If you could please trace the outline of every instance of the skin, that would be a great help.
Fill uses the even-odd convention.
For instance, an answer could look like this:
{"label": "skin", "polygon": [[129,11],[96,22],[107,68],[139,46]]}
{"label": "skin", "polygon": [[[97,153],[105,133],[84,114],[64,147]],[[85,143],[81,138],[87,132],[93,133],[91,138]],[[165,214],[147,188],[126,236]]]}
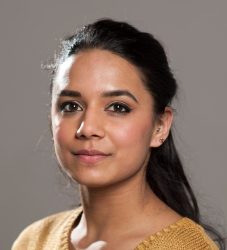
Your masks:
{"label": "skin", "polygon": [[[81,52],[67,59],[59,68],[55,78],[52,99],[52,108],[51,112],[53,136],[56,154],[60,164],[70,177],[78,182],[81,188],[81,197],[83,208],[83,213],[81,219],[74,229],[75,235],[74,242],[77,249],[132,249],[147,236],[156,232],[180,219],[180,216],[173,211],[154,195],[145,180],[145,168],[153,147],[161,146],[161,138],[167,138],[173,118],[172,109],[166,108],[163,116],[156,116],[153,110],[153,99],[150,93],[146,90],[139,71],[136,67],[123,58],[108,51],[94,49]],[[74,153],[82,149],[103,151],[106,155],[100,159],[90,162]],[[80,96],[70,96],[64,90],[80,92]],[[125,91],[130,94],[112,95],[116,90]]]}

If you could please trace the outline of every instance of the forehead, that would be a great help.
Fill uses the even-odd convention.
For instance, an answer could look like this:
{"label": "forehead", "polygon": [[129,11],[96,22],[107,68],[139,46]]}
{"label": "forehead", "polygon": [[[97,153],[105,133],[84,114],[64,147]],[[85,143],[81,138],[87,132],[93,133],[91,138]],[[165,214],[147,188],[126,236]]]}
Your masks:
{"label": "forehead", "polygon": [[106,90],[125,89],[129,90],[135,93],[135,94],[144,96],[145,95],[150,95],[146,89],[142,80],[141,74],[137,67],[132,64],[123,58],[117,55],[105,50],[95,49],[87,50],[71,56],[62,64],[60,66],[57,72],[55,77],[54,82],[55,93],[60,91],[66,88],[69,89],[76,89],[80,91],[86,91],[101,92]]}

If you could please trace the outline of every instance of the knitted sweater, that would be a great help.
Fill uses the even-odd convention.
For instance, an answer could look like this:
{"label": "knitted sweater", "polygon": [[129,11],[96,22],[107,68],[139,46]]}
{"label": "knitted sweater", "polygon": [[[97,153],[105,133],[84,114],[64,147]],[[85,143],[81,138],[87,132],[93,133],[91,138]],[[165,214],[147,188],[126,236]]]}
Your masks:
{"label": "knitted sweater", "polygon": [[[69,250],[70,233],[74,223],[81,211],[81,208],[70,211],[62,212],[45,218],[34,223],[27,227],[19,236],[13,245],[12,250]],[[184,217],[173,224],[152,235],[141,242],[134,250],[199,250],[216,250],[218,249],[215,243],[207,235],[202,227],[188,218]]]}

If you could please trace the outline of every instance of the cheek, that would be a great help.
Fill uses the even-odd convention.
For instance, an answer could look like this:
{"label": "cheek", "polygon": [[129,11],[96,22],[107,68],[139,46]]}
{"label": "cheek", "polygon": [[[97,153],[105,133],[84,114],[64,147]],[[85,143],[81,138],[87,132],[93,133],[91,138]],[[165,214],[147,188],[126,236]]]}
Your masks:
{"label": "cheek", "polygon": [[57,117],[55,117],[52,124],[52,128],[54,141],[55,145],[60,145],[61,147],[67,144],[70,140],[70,138],[72,138],[74,133],[73,129],[73,125],[69,122],[67,122]]}
{"label": "cheek", "polygon": [[65,120],[60,120],[56,125],[56,123],[52,125],[53,130],[53,134],[55,153],[58,160],[58,161],[63,168],[65,168],[66,165],[67,167],[69,157],[68,159],[69,146],[70,147],[73,135],[71,123],[65,122]]}
{"label": "cheek", "polygon": [[139,119],[139,120],[131,122],[131,121],[126,123],[122,122],[120,126],[117,127],[119,128],[112,128],[114,138],[116,142],[120,145],[124,147],[134,147],[142,145],[145,146],[149,147],[150,142],[152,133],[152,122],[148,120],[146,121]]}
{"label": "cheek", "polygon": [[68,134],[66,132],[65,127],[64,129],[65,125],[64,127],[61,123],[59,126],[55,128],[54,136],[55,142],[55,144],[62,145],[64,145],[67,141]]}

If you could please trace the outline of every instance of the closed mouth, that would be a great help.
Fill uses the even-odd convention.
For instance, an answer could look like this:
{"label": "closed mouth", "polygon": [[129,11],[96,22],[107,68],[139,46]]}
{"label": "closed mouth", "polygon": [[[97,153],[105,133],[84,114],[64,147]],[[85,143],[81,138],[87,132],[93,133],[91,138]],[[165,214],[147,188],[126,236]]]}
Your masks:
{"label": "closed mouth", "polygon": [[107,154],[103,152],[96,150],[86,150],[82,149],[84,150],[79,150],[72,154],[74,155],[81,161],[85,163],[93,163],[93,164],[104,159],[109,156],[111,155],[109,154]]}
{"label": "closed mouth", "polygon": [[79,150],[74,153],[76,155],[90,155],[88,156],[101,155],[106,156],[110,154],[107,154],[101,151],[92,149],[93,150],[89,150],[83,149],[81,150]]}

